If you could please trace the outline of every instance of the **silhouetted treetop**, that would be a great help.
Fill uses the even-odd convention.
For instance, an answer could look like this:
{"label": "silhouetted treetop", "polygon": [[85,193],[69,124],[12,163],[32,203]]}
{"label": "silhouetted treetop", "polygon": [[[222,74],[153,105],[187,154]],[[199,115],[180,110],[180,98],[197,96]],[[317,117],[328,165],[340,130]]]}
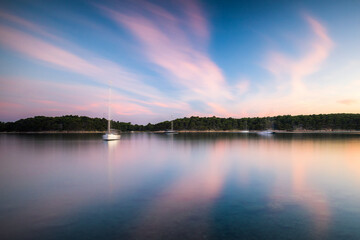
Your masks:
{"label": "silhouetted treetop", "polygon": [[[319,114],[317,115],[299,115],[295,116],[287,115],[271,117],[266,117],[242,118],[238,119],[234,118],[202,117],[195,116],[182,118],[173,120],[174,130],[237,130],[262,130],[270,128],[277,130],[286,130],[290,131],[295,130],[360,130],[360,114]],[[14,122],[0,122],[0,132],[18,132],[41,131],[106,131],[108,121],[104,118],[90,118],[85,116],[67,115],[66,116],[56,117],[37,116],[32,118],[21,119]],[[158,131],[170,128],[171,121],[165,121],[154,124],[140,125],[127,122],[112,121],[112,128],[122,131]]]}

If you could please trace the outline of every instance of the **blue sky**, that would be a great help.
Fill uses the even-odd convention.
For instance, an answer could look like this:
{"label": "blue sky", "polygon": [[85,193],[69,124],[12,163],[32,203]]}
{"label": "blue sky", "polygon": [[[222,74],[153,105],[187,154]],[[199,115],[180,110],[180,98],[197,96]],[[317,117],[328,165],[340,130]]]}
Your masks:
{"label": "blue sky", "polygon": [[112,84],[112,118],[116,120],[144,123],[195,115],[200,116],[239,117],[349,112],[360,113],[360,47],[358,43],[360,36],[360,1],[151,1],[1,1],[0,6],[0,121],[10,121],[38,115],[55,116],[67,114],[85,115],[93,117],[107,117],[108,85]]}

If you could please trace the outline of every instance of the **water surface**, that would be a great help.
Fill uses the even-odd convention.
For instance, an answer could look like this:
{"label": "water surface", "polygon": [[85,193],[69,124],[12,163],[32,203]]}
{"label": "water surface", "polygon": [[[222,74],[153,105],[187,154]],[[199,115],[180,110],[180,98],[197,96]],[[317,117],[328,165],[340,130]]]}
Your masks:
{"label": "water surface", "polygon": [[360,239],[360,135],[322,134],[277,134],[271,137],[237,133],[194,133],[171,135],[138,133],[122,135],[121,141],[103,142],[99,134],[30,135],[0,134],[0,239],[348,239]]}

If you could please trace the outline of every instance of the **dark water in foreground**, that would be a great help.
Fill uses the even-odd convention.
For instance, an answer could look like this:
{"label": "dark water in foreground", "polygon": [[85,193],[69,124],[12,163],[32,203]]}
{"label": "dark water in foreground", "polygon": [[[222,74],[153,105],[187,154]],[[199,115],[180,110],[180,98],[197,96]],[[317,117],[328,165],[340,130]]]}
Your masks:
{"label": "dark water in foreground", "polygon": [[271,137],[264,137],[253,134],[229,133],[210,133],[206,134],[181,134],[170,136],[155,134],[123,134],[121,141],[105,143],[101,139],[101,135],[0,135],[0,239],[294,239],[360,239],[360,135],[306,135],[278,134]]}

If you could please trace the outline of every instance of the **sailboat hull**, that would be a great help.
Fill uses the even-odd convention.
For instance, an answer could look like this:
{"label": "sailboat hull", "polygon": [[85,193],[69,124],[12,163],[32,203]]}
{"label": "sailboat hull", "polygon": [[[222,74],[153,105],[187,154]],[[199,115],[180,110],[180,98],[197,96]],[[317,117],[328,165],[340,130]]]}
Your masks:
{"label": "sailboat hull", "polygon": [[102,137],[104,141],[106,141],[119,140],[121,136],[122,135],[114,134],[104,134]]}
{"label": "sailboat hull", "polygon": [[270,130],[267,130],[265,131],[256,132],[260,135],[270,135],[275,134],[275,132]]}
{"label": "sailboat hull", "polygon": [[167,130],[163,133],[168,134],[176,134],[179,133],[173,130]]}

